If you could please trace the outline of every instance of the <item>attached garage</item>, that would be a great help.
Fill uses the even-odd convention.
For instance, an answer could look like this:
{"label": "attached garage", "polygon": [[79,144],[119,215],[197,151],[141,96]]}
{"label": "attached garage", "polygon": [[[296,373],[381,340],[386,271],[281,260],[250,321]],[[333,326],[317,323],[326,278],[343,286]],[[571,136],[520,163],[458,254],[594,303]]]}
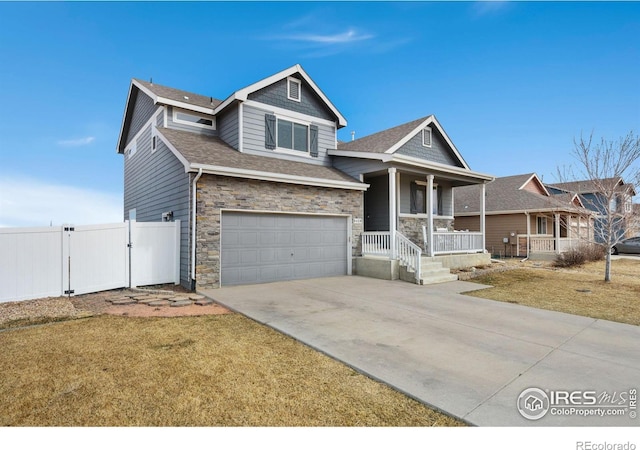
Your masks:
{"label": "attached garage", "polygon": [[221,231],[221,285],[226,286],[344,275],[349,273],[351,250],[349,243],[349,218],[344,216],[334,216],[223,211]]}

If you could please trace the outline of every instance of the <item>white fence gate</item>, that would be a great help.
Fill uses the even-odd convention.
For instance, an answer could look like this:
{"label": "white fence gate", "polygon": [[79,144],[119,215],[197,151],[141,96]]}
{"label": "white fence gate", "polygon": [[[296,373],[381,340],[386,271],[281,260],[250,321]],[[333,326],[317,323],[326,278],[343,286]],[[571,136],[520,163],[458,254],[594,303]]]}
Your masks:
{"label": "white fence gate", "polygon": [[167,283],[179,284],[180,246],[180,222],[145,222],[127,221],[123,223],[97,225],[36,228],[0,228],[0,302],[15,301],[54,296],[83,294],[118,288]]}

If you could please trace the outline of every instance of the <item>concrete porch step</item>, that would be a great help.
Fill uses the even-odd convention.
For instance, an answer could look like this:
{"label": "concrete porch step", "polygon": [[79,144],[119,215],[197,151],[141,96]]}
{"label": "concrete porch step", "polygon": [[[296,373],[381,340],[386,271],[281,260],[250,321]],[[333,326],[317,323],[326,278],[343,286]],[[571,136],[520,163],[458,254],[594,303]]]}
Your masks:
{"label": "concrete porch step", "polygon": [[421,271],[419,280],[415,280],[415,273],[409,270],[404,266],[400,266],[400,279],[422,285],[434,284],[452,281],[456,281],[459,276],[451,274],[449,269],[442,266],[441,262],[434,261],[429,258],[423,258],[421,261]]}
{"label": "concrete porch step", "polygon": [[425,277],[421,277],[420,282],[421,285],[427,285],[447,282],[454,281],[458,281],[458,276],[453,274],[448,273],[446,274],[429,276]]}

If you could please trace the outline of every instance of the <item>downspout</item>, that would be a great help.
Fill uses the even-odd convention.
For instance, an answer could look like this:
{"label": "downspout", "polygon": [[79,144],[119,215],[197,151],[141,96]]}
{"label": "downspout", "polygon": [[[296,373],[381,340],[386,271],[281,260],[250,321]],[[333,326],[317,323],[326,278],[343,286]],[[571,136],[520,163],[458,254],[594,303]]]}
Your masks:
{"label": "downspout", "polygon": [[196,255],[196,222],[197,214],[196,216],[197,206],[196,198],[197,188],[197,182],[202,175],[202,168],[200,168],[192,183],[192,227],[191,234],[192,238],[191,259],[191,271],[192,287],[195,288],[196,270],[195,271]]}

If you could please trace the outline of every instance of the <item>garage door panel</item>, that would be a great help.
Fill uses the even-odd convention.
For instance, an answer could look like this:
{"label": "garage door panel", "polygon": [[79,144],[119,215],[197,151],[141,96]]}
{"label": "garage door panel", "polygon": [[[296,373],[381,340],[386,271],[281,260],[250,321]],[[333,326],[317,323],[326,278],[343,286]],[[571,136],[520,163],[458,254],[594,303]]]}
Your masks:
{"label": "garage door panel", "polygon": [[258,231],[248,231],[244,230],[239,235],[239,243],[241,246],[248,247],[248,246],[255,247],[258,243]]}
{"label": "garage door panel", "polygon": [[223,252],[221,256],[221,261],[224,267],[228,266],[233,267],[237,266],[240,262],[240,252],[237,250],[228,250]]}
{"label": "garage door panel", "polygon": [[245,215],[240,215],[240,227],[245,228],[252,229],[256,229],[259,223],[260,216],[249,214],[243,214]]}
{"label": "garage door panel", "polygon": [[292,237],[290,232],[286,232],[282,231],[277,233],[277,237],[276,244],[280,246],[283,245],[290,245],[292,242]]}
{"label": "garage door panel", "polygon": [[277,232],[261,231],[259,235],[259,240],[260,246],[274,246],[277,242]]}
{"label": "garage door panel", "polygon": [[231,212],[223,213],[222,217],[221,280],[222,285],[245,284],[328,276],[343,275],[347,274],[347,219],[343,217],[315,216]]}
{"label": "garage door panel", "polygon": [[260,251],[259,261],[263,264],[266,263],[276,263],[277,261],[277,255],[276,251],[272,248],[261,248]]}

